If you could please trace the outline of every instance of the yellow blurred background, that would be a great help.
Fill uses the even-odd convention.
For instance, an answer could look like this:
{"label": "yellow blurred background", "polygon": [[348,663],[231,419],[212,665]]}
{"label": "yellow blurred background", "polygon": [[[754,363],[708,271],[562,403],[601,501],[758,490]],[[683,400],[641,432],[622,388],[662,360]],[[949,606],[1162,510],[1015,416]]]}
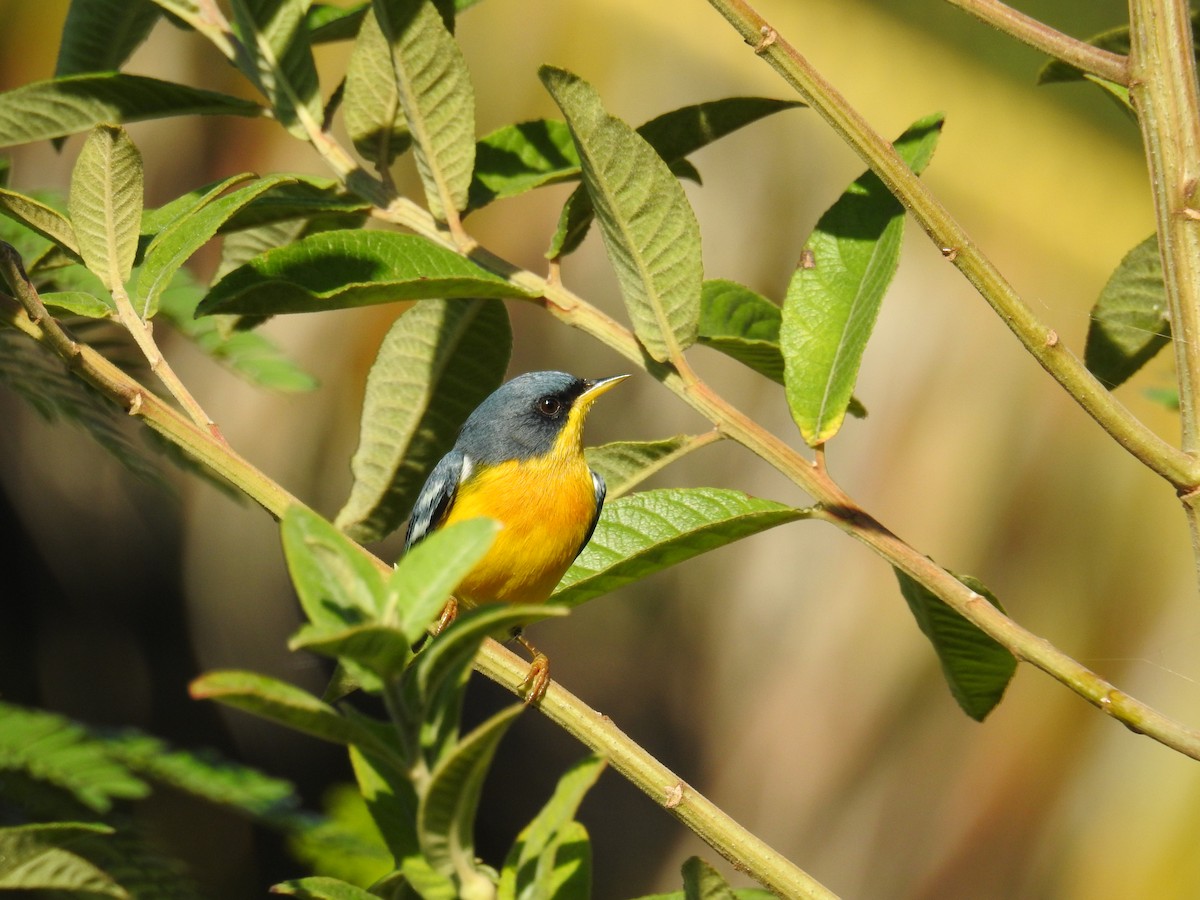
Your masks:
{"label": "yellow blurred background", "polygon": [[[958,711],[885,563],[830,527],[799,522],[715,552],[533,629],[533,639],[554,660],[554,674],[726,811],[845,898],[1186,898],[1200,896],[1200,767],[1126,730],[1030,667],[1022,667],[1001,706],[981,725]],[[850,494],[896,533],[953,570],[981,577],[1015,618],[1131,693],[1188,723],[1200,723],[1200,611],[1186,525],[1172,490],[1124,453],[1025,355],[999,320],[914,227],[855,390],[871,416],[848,424],[828,448],[829,468]],[[271,519],[199,482],[181,481],[176,501],[133,481],[79,431],[44,424],[10,393],[0,389],[0,561],[0,695],[102,724],[138,725],[186,746],[214,745],[299,784],[311,804],[349,771],[336,749],[186,699],[186,680],[216,666],[260,670],[320,691],[326,668],[284,647],[298,620]],[[937,0],[763,0],[758,8],[887,137],[938,109],[948,121],[926,180],[1051,328],[1080,355],[1091,305],[1119,259],[1154,229],[1137,131],[1094,88],[1033,85],[1041,58]],[[634,124],[684,104],[744,93],[788,98],[788,89],[705,2],[486,0],[458,21],[478,100],[477,132],[556,112],[535,77],[541,62],[570,67],[597,86],[609,109]],[[396,308],[275,319],[266,329],[323,381],[316,394],[278,397],[245,386],[178,341],[167,352],[235,447],[299,496],[332,515],[346,496],[364,376]],[[706,184],[687,188],[703,229],[706,276],[735,279],[780,300],[811,226],[863,167],[813,112],[799,110],[754,125],[694,156]],[[188,119],[129,127],[145,158],[149,205],[240,170],[324,172],[316,156],[263,121]],[[714,852],[611,773],[582,808],[595,843],[596,895],[600,900],[677,889],[683,859]],[[144,813],[156,834],[190,860],[214,897],[253,897],[300,870],[268,838],[219,813],[164,801]],[[581,747],[534,713],[513,729],[486,795],[480,848],[493,864]],[[51,76],[65,1],[0,0],[0,88]],[[588,442],[657,438],[706,426],[648,377],[637,377],[596,408]],[[560,367],[593,377],[625,371],[624,361],[528,307],[509,305],[516,333],[512,372]],[[467,220],[472,233],[498,254],[537,271],[566,190],[558,187],[489,208]],[[715,445],[661,474],[650,485],[722,485],[800,505],[807,501],[786,480],[735,446]],[[197,38],[161,23],[127,70],[222,90],[243,90],[229,68]],[[801,444],[777,387],[700,347],[691,354],[702,375],[787,440]],[[1120,2],[1044,0],[1021,7],[1082,38],[1125,19]],[[1122,401],[1169,440],[1177,440],[1178,418],[1145,395],[1173,382],[1168,352],[1118,391]],[[622,305],[595,234],[562,273],[571,288],[619,317]],[[13,151],[15,188],[65,188],[79,140],[56,156],[45,144]],[[341,44],[318,51],[327,93],[349,49]],[[474,717],[504,700],[483,683],[473,693]]]}

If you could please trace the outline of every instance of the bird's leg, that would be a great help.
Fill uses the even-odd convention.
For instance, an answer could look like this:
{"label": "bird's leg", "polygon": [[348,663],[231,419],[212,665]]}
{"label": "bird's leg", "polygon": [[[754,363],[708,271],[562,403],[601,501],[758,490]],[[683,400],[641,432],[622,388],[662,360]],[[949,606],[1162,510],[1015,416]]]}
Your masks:
{"label": "bird's leg", "polygon": [[526,706],[538,703],[546,693],[550,680],[548,659],[545,654],[537,650],[529,641],[524,638],[519,629],[513,632],[513,637],[532,657],[528,674],[519,687],[525,698],[524,702]]}
{"label": "bird's leg", "polygon": [[452,595],[448,600],[433,627],[432,632],[435,637],[439,635],[455,620],[458,610],[458,601]]}

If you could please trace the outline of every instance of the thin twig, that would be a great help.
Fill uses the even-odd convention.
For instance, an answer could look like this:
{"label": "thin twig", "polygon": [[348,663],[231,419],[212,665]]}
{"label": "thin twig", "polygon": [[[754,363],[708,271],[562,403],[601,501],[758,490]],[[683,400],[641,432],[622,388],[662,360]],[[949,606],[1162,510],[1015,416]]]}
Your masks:
{"label": "thin twig", "polygon": [[960,8],[1008,35],[1046,54],[1102,79],[1125,86],[1129,84],[1129,63],[1126,57],[1099,48],[1065,34],[997,0],[946,0],[951,4]]}

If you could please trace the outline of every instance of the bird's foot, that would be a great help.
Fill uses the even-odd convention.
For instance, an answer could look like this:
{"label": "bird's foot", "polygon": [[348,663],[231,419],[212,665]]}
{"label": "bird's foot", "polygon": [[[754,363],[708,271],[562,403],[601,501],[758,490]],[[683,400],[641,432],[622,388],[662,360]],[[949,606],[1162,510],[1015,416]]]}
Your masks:
{"label": "bird's foot", "polygon": [[432,633],[435,637],[441,634],[454,621],[457,616],[458,608],[458,602],[455,597],[451,597],[444,606],[442,611],[432,628]]}
{"label": "bird's foot", "polygon": [[538,650],[518,632],[514,636],[515,640],[530,654],[532,658],[527,676],[522,682],[518,690],[524,697],[525,706],[534,705],[540,701],[545,694],[550,682],[549,667],[549,661],[546,655]]}

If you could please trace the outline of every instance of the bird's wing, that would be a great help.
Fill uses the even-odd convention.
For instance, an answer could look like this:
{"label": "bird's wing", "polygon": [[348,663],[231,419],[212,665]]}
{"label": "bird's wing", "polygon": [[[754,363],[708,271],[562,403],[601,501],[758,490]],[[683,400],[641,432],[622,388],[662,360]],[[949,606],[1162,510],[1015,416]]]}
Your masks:
{"label": "bird's wing", "polygon": [[444,520],[455,498],[459,484],[470,474],[471,464],[469,457],[459,449],[451,451],[442,458],[430,473],[413,507],[405,539],[405,551],[428,535]]}
{"label": "bird's wing", "polygon": [[595,500],[595,511],[587,532],[577,551],[576,556],[581,552],[590,540],[594,532],[602,511],[606,495],[607,488],[603,477],[595,471],[591,471]]}

